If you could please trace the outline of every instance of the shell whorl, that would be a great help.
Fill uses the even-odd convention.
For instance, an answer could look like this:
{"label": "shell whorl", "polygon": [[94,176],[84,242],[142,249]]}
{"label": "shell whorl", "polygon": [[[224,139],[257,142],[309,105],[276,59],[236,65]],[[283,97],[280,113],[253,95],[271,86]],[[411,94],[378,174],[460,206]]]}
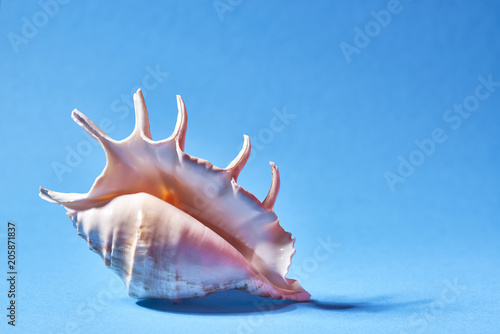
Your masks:
{"label": "shell whorl", "polygon": [[[251,148],[250,139],[245,135],[242,149],[236,158],[224,169],[216,167],[205,160],[188,155],[183,151],[187,126],[187,114],[184,102],[181,97],[177,96],[178,114],[176,126],[171,136],[163,140],[153,141],[151,137],[148,114],[142,93],[139,89],[134,96],[136,122],[132,135],[120,141],[113,140],[84,115],[75,109],[71,117],[103,147],[107,160],[106,166],[87,194],[60,193],[41,188],[40,196],[49,201],[63,205],[68,211],[74,223],[84,229],[84,224],[79,220],[93,212],[99,212],[110,219],[109,208],[124,204],[123,197],[131,201],[131,196],[144,193],[150,201],[168,206],[170,212],[179,212],[193,220],[192,225],[200,226],[214,234],[213,238],[226,243],[230,254],[236,251],[247,266],[246,273],[255,280],[244,282],[225,288],[240,288],[256,294],[259,289],[248,286],[267,286],[269,291],[261,294],[275,298],[298,300],[308,300],[310,295],[295,281],[285,277],[295,251],[291,234],[283,230],[273,209],[280,187],[279,170],[271,161],[272,179],[270,190],[263,202],[237,184],[237,179],[249,157]],[[162,210],[155,219],[170,220]],[[101,243],[108,237],[104,234],[102,240],[94,241],[89,239],[89,245]],[[94,228],[105,230],[102,226],[109,223],[102,221]],[[164,228],[172,228],[176,222],[172,222]],[[220,290],[220,286],[209,291]],[[271,290],[281,292],[272,294]]]}

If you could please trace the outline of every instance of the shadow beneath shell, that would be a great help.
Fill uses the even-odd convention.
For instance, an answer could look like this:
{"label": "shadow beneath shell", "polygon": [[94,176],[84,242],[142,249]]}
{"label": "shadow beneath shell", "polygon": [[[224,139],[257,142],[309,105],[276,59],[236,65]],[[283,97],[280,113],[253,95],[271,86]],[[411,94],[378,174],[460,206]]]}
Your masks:
{"label": "shadow beneath shell", "polygon": [[293,311],[296,307],[297,302],[270,299],[248,294],[244,292],[236,290],[231,290],[216,293],[202,299],[184,299],[176,303],[163,299],[145,299],[137,301],[136,304],[142,307],[157,311],[172,313],[195,314],[212,314],[219,315],[255,313],[274,312],[279,313]]}
{"label": "shadow beneath shell", "polygon": [[372,312],[370,313],[380,312],[399,311],[405,309],[419,308],[420,307],[432,303],[433,299],[425,299],[402,302],[387,302],[393,297],[389,296],[380,296],[376,297],[373,297],[367,300],[354,302],[355,301],[344,302],[338,301],[332,302],[313,300],[303,304],[320,309],[327,310],[338,311],[361,312]]}
{"label": "shadow beneath shell", "polygon": [[337,297],[335,302],[312,300],[308,302],[300,302],[277,300],[251,295],[241,291],[235,290],[230,290],[216,293],[205,298],[201,299],[184,299],[177,303],[163,299],[145,299],[135,302],[139,306],[156,311],[172,313],[193,314],[221,315],[257,313],[267,313],[271,312],[276,313],[290,312],[298,308],[311,307],[327,311],[348,312],[367,312],[372,313],[410,310],[434,302],[430,299],[426,299],[403,302],[388,302],[393,296],[381,296],[373,297],[359,301],[342,301],[343,297]]}

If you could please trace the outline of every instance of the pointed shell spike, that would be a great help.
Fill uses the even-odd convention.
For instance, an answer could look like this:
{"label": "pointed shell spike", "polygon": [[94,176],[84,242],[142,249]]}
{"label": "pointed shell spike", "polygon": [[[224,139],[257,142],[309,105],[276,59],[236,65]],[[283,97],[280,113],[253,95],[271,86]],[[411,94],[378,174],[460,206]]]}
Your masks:
{"label": "pointed shell spike", "polygon": [[109,143],[113,141],[108,135],[104,132],[93,122],[86,116],[82,113],[76,109],[74,109],[71,116],[76,123],[80,126],[90,135],[100,143],[104,147],[109,147]]}
{"label": "pointed shell spike", "polygon": [[185,105],[183,100],[179,94],[177,97],[178,115],[176,125],[174,131],[171,136],[166,141],[172,140],[172,139],[176,141],[181,151],[184,151],[185,139],[187,128],[187,114]]}
{"label": "pointed shell spike", "polygon": [[53,203],[68,203],[81,201],[85,200],[86,194],[70,193],[62,193],[54,191],[41,187],[40,186],[40,191],[39,196],[45,200],[46,200]]}
{"label": "pointed shell spike", "polygon": [[236,182],[239,175],[239,174],[244,167],[250,155],[251,147],[250,138],[246,135],[244,135],[244,141],[243,146],[237,157],[226,167],[226,170],[230,171],[231,175],[235,182]]}
{"label": "pointed shell spike", "polygon": [[275,162],[270,162],[270,165],[272,169],[272,181],[270,189],[267,195],[262,204],[268,210],[273,210],[274,205],[279,191],[280,185],[280,180],[279,171],[277,167],[274,163]]}
{"label": "pointed shell spike", "polygon": [[40,187],[40,191],[39,196],[43,199],[50,202],[54,203],[58,203],[57,201],[53,199],[50,193],[51,191],[43,187]]}
{"label": "pointed shell spike", "polygon": [[136,91],[133,97],[134,101],[135,114],[136,118],[136,122],[135,126],[134,133],[139,133],[148,139],[152,140],[150,129],[149,119],[148,114],[141,88]]}

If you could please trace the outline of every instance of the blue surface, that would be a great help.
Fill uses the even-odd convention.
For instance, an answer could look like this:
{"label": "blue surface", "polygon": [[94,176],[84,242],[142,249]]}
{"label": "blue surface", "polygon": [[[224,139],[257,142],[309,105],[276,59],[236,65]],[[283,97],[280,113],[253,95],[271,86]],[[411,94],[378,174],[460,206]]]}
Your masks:
{"label": "blue surface", "polygon": [[[500,262],[499,157],[500,145],[500,45],[499,4],[495,1],[401,1],[398,6],[391,1],[176,1],[148,3],[87,1],[47,7],[48,16],[36,1],[2,0],[0,7],[0,108],[1,204],[0,208],[1,332],[38,333],[211,333],[497,333],[500,322],[499,292]],[[38,198],[38,186],[65,192],[87,192],[106,162],[103,152],[69,117],[75,107],[98,123],[103,123],[113,138],[124,139],[133,129],[132,92],[143,86],[155,140],[167,137],[175,127],[177,93],[186,101],[189,120],[185,151],[224,168],[240,150],[243,133],[251,136],[254,153],[240,176],[239,184],[263,200],[272,179],[268,161],[273,161],[280,167],[282,188],[275,208],[283,227],[297,237],[296,252],[289,277],[298,278],[315,300],[309,303],[280,303],[236,292],[225,292],[200,300],[185,300],[177,305],[156,301],[137,301],[127,296],[124,287],[77,235],[63,209]],[[9,219],[18,222],[18,274],[17,328],[6,325],[6,224]],[[277,113],[293,115],[276,125]]]}

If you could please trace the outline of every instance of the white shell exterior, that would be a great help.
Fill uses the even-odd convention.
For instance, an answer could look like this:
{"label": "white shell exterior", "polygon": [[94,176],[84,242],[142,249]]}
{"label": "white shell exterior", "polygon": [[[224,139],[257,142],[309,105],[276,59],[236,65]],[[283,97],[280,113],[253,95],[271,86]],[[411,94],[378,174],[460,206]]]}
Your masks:
{"label": "white shell exterior", "polygon": [[187,123],[187,115],[183,100],[178,96],[178,118],[174,133],[166,140],[152,141],[147,112],[141,89],[134,96],[136,115],[136,125],[132,134],[120,142],[110,138],[83,114],[76,110],[72,114],[73,119],[98,141],[105,150],[107,161],[106,167],[87,194],[63,194],[40,188],[40,195],[43,199],[63,205],[81,236],[87,240],[90,249],[101,255],[104,261],[126,284],[129,295],[136,298],[162,298],[177,300],[184,298],[203,297],[215,292],[230,289],[239,289],[254,294],[272,298],[302,301],[309,300],[310,294],[303,289],[298,282],[285,277],[295,251],[291,234],[283,230],[273,208],[279,189],[279,173],[277,167],[271,162],[273,174],[271,188],[265,200],[261,202],[237,184],[237,177],[250,155],[250,140],[244,135],[244,145],[239,155],[224,169],[216,167],[206,161],[184,153],[184,141]]}

